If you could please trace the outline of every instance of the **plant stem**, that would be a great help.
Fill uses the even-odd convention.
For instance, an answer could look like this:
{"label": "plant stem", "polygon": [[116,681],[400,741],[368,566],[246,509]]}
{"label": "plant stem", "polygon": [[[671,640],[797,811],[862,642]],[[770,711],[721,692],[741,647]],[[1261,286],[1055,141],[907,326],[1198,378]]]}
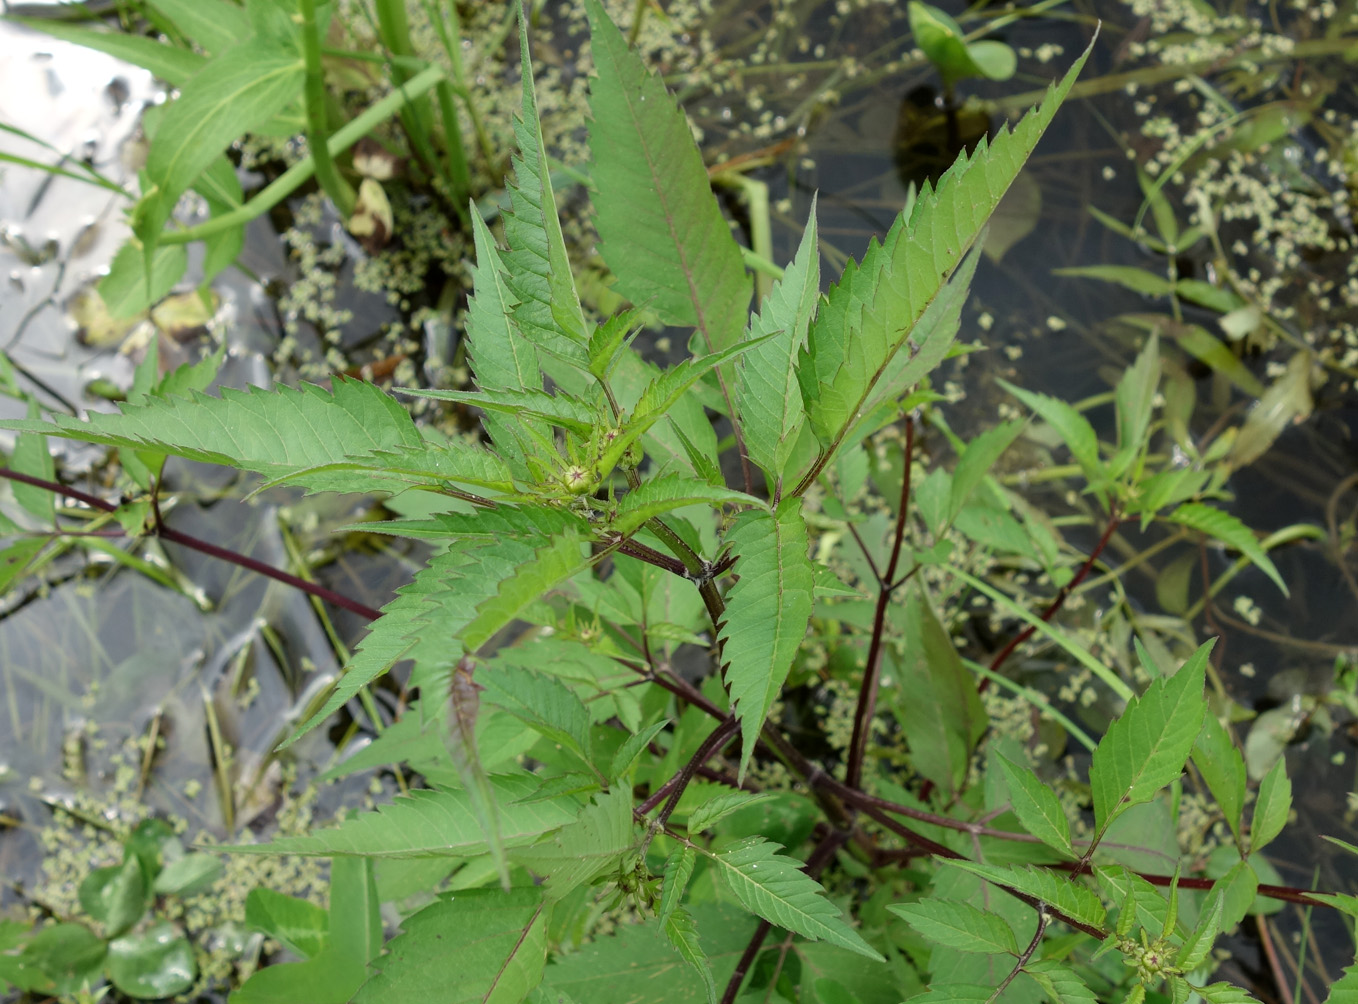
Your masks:
{"label": "plant stem", "polygon": [[[157,537],[237,565],[296,588],[370,620],[375,620],[382,615],[379,611],[321,585],[309,582],[250,557],[214,544],[167,526],[161,526],[157,532]],[[81,502],[100,511],[110,513],[117,511],[118,506],[74,488],[21,473],[8,468],[0,468],[0,478],[23,482]]]}
{"label": "plant stem", "polygon": [[307,123],[306,134],[318,182],[344,219],[348,219],[354,212],[356,196],[352,187],[340,174],[328,148],[329,128],[326,111],[324,74],[321,63],[321,45],[320,30],[315,14],[316,0],[299,0],[299,8],[302,20],[301,37],[306,70],[304,95]]}
{"label": "plant stem", "polygon": [[854,718],[854,726],[846,772],[846,783],[849,788],[860,788],[864,758],[875,712],[884,642],[886,611],[892,595],[891,587],[895,577],[903,544],[907,521],[914,439],[914,421],[906,417],[903,471],[901,488],[891,554],[887,568],[878,580],[878,595],[864,677]]}
{"label": "plant stem", "polygon": [[[311,177],[315,170],[314,153],[291,167],[241,207],[192,227],[167,231],[160,236],[159,243],[165,245],[190,243],[243,225],[265,214],[293,193]],[[410,99],[426,92],[446,77],[445,71],[436,65],[411,78],[400,90],[388,95],[335,132],[325,147],[332,157],[344,152],[381,122],[392,115]]]}

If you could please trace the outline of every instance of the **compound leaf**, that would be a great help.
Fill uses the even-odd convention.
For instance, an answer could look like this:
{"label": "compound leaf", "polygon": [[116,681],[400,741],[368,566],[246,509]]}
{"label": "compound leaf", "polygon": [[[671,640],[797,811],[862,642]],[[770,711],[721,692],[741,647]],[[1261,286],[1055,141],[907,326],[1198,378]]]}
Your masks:
{"label": "compound leaf", "polygon": [[557,677],[538,674],[522,667],[510,664],[500,664],[494,671],[479,674],[477,681],[483,689],[484,698],[518,718],[543,736],[567,749],[587,766],[592,766],[590,755],[590,714],[576,694]]}

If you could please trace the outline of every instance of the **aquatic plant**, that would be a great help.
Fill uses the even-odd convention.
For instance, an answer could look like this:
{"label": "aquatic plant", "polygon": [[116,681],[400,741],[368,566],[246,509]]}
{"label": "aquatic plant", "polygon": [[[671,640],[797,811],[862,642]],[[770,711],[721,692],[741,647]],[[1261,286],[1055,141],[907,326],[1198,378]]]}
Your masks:
{"label": "aquatic plant", "polygon": [[[1263,893],[1316,904],[1299,890],[1260,886],[1257,856],[1287,824],[1291,791],[1281,760],[1262,781],[1249,820],[1243,758],[1203,697],[1210,643],[1170,663],[1140,649],[1141,681],[1124,679],[1049,622],[1125,516],[1166,519],[1219,540],[1283,585],[1266,552],[1243,525],[1208,503],[1223,474],[1209,462],[1179,468],[1150,452],[1161,373],[1153,336],[1116,388],[1117,442],[1106,445],[1072,405],[1013,388],[1065,443],[1109,525],[1088,559],[1072,567],[1046,546],[1038,520],[1020,523],[990,473],[1024,425],[1016,420],[960,444],[955,469],[924,471],[915,450],[916,414],[939,401],[929,378],[953,351],[985,224],[1074,84],[1084,55],[1020,122],[961,158],[822,296],[814,211],[794,259],[752,316],[752,285],[682,113],[595,0],[588,2],[594,49],[591,195],[604,258],[630,302],[693,334],[687,359],[663,369],[635,353],[636,307],[596,323],[579,302],[558,220],[522,25],[524,95],[504,249],[472,211],[478,263],[466,334],[476,390],[407,389],[406,394],[480,410],[487,442],[470,443],[415,426],[407,410],[375,385],[336,377],[332,386],[206,393],[213,361],[147,386],[116,414],[7,423],[37,444],[50,435],[109,445],[133,457],[145,495],[122,508],[127,524],[157,526],[158,469],[168,455],[225,464],[313,492],[421,494],[428,514],[363,524],[364,531],[434,541],[435,554],[375,621],[328,701],[290,737],[293,743],[403,660],[420,700],[360,756],[362,764],[406,761],[432,785],[312,833],[231,850],[333,859],[329,912],[271,898],[254,922],[305,959],[262,969],[234,1000],[735,1000],[744,987],[803,1001],[1097,1000],[1118,992],[1139,1003],[1149,991],[1222,1003],[1252,999],[1239,987],[1211,982],[1214,944]],[[1098,742],[1046,697],[1022,695],[1089,754],[1086,803],[1074,812],[1013,737],[992,735],[985,691],[1022,634],[983,668],[962,661],[935,596],[945,582],[988,596],[1078,659],[1122,705]],[[1129,868],[1130,825],[1151,810],[1174,827],[1182,776],[1191,759],[1220,809],[1237,857],[1220,879],[1182,874],[1177,846],[1164,872]],[[790,738],[789,690],[823,676],[854,698],[838,723],[844,768]],[[1037,613],[969,572],[956,543],[1008,553],[1061,586]],[[438,893],[385,942],[373,862],[429,864]],[[896,429],[895,504],[865,517],[850,506],[888,442]],[[810,547],[818,529],[851,534],[863,545],[858,573],[842,575]],[[676,669],[684,650],[711,658],[697,682]],[[5,955],[42,971],[31,938]],[[723,415],[732,433],[719,441],[708,411]]]}

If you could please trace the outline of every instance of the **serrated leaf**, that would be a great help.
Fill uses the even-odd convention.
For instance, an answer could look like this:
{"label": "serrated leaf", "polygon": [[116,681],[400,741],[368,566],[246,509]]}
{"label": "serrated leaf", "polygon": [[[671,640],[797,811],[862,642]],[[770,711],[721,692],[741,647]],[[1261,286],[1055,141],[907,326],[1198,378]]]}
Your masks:
{"label": "serrated leaf", "polygon": [[541,675],[518,666],[501,664],[494,671],[477,674],[477,683],[482,687],[485,700],[495,704],[527,724],[541,735],[567,749],[588,767],[593,768],[590,752],[590,715],[578,697],[556,677]]}
{"label": "serrated leaf", "polygon": [[[50,482],[55,482],[55,462],[44,435],[30,432],[21,434],[16,438],[9,465],[17,472]],[[10,483],[15,500],[23,508],[38,519],[49,525],[54,521],[56,495],[48,489],[13,479]],[[41,413],[36,401],[30,400],[27,409],[27,420],[38,421]]]}
{"label": "serrated leaf", "polygon": [[547,897],[554,902],[574,889],[620,867],[633,850],[634,842],[631,793],[627,791],[612,791],[595,796],[594,801],[580,810],[576,819],[550,840],[514,852],[513,859],[539,875],[547,876]]}
{"label": "serrated leaf", "polygon": [[743,778],[761,728],[788,675],[793,660],[804,639],[813,606],[812,593],[814,581],[800,499],[787,498],[774,513],[750,509],[738,515],[726,538],[738,556],[734,571],[741,577],[727,594],[726,614],[719,633],[726,683],[734,711],[741,724],[743,750],[739,774]]}
{"label": "serrated leaf", "polygon": [[[1346,967],[1341,977],[1331,988],[1325,1004],[1358,1004],[1358,965]],[[1224,1002],[1213,999],[1211,1004],[1233,1004],[1233,1002]]]}
{"label": "serrated leaf", "polygon": [[548,911],[539,888],[516,888],[507,893],[497,890],[463,890],[430,905],[402,921],[402,933],[390,942],[389,951],[372,965],[375,973],[353,999],[359,1004],[373,1004],[398,1000],[437,1000],[453,1004],[518,1004],[540,983],[545,966]]}
{"label": "serrated leaf", "polygon": [[712,828],[717,822],[734,812],[770,797],[767,793],[756,793],[735,790],[722,792],[696,806],[688,815],[687,828],[691,834],[696,834]]}
{"label": "serrated leaf", "polygon": [[1094,927],[1102,927],[1106,919],[1106,911],[1096,895],[1088,889],[1046,869],[1032,866],[996,866],[961,860],[948,859],[939,861],[943,865],[969,872],[994,883],[1019,891],[1042,901],[1071,918]]}
{"label": "serrated leaf", "polygon": [[337,489],[335,478],[320,477],[321,487],[296,473],[350,456],[400,448],[422,448],[424,443],[408,412],[379,388],[366,382],[336,378],[332,393],[309,383],[296,388],[234,390],[223,387],[220,398],[194,393],[190,398],[148,399],[137,405],[124,405],[118,414],[91,414],[87,422],[60,415],[52,422],[8,422],[4,427],[136,450],[152,449],[204,462],[224,464],[275,478],[287,475],[318,490],[364,490],[361,478],[346,478]]}
{"label": "serrated leaf", "polygon": [[181,197],[229,145],[282,110],[300,92],[305,74],[301,53],[265,39],[253,38],[225,50],[187,81],[163,115],[147,157],[146,172],[151,187],[133,212],[134,230],[149,252]]}
{"label": "serrated leaf", "polygon": [[662,920],[662,928],[673,947],[690,967],[697,972],[706,990],[709,1004],[717,1004],[717,989],[708,960],[700,945],[696,926],[691,916],[684,909],[675,909]]}
{"label": "serrated leaf", "polygon": [[1249,849],[1251,854],[1257,853],[1277,836],[1287,823],[1291,807],[1291,783],[1286,773],[1285,758],[1280,757],[1261,782],[1251,821]]}
{"label": "serrated leaf", "polygon": [[752,286],[737,245],[711,191],[707,172],[686,118],[660,80],[648,72],[597,0],[587,0],[596,76],[591,82],[589,135],[595,219],[600,239],[599,252],[617,277],[616,292],[656,312],[665,324],[697,328],[702,345],[711,353],[729,347],[740,337],[749,309]]}
{"label": "serrated leaf", "polygon": [[1235,516],[1222,510],[1200,503],[1189,503],[1180,506],[1166,517],[1170,521],[1199,531],[1239,551],[1270,578],[1286,596],[1290,594],[1280,574],[1249,528]]}
{"label": "serrated leaf", "polygon": [[1045,959],[1026,963],[1022,970],[1035,980],[1054,1004],[1097,1004],[1097,998],[1077,973],[1069,966],[1055,960]]}
{"label": "serrated leaf", "polygon": [[246,12],[238,5],[222,0],[152,0],[152,6],[175,24],[183,35],[209,53],[220,53],[250,35],[251,27]]}
{"label": "serrated leaf", "polygon": [[[697,1004],[707,1000],[705,988],[677,956],[658,923],[619,925],[614,934],[598,936],[572,953],[555,957],[547,972],[545,982],[570,994],[579,1004]],[[712,966],[717,985],[725,985],[748,942],[756,921],[735,907],[711,902],[692,906],[689,910],[699,926],[700,942]]]}
{"label": "serrated leaf", "polygon": [[245,907],[245,921],[247,925],[273,938],[303,958],[311,958],[319,954],[326,945],[329,923],[327,911],[309,901],[286,895],[261,886],[251,890],[247,897]]}
{"label": "serrated leaf", "polygon": [[610,529],[624,536],[632,535],[649,519],[675,509],[697,504],[709,505],[715,508],[727,502],[763,506],[760,500],[740,492],[681,475],[669,475],[647,480],[638,488],[619,499],[616,512],[610,523]]}
{"label": "serrated leaf", "polygon": [[1242,988],[1225,982],[1218,982],[1204,987],[1196,988],[1199,994],[1210,1004],[1259,1004],[1257,999]]}
{"label": "serrated leaf", "polygon": [[[334,828],[316,830],[308,835],[282,838],[260,845],[236,845],[222,848],[235,854],[290,854],[320,857],[359,855],[376,858],[468,857],[487,852],[485,837],[473,813],[467,792],[420,789],[399,797],[375,811],[353,815]],[[493,777],[491,783],[499,809],[501,835],[506,847],[520,847],[573,822],[577,811],[571,803],[549,802],[518,803],[518,799],[537,789],[534,780],[515,777]]]}
{"label": "serrated leaf", "polygon": [[[909,218],[900,215],[880,246],[871,246],[859,268],[850,266],[830,292],[809,332],[807,352],[799,367],[799,379],[811,426],[824,448],[831,451],[866,408],[882,375],[892,373],[892,393],[901,393],[924,373],[905,375],[891,365],[972,245],[1064,99],[1088,56],[1085,52],[1061,81],[1053,84],[1040,106],[1027,114],[1012,131],[1002,131],[992,143],[982,142],[970,156],[964,153],[931,190],[926,186],[912,206]],[[938,363],[952,336],[943,320],[955,307],[950,304],[929,327],[946,334],[936,358],[933,347],[920,354]],[[954,298],[966,283],[962,280],[953,289]]]}
{"label": "serrated leaf", "polygon": [[1089,421],[1071,405],[1056,398],[1022,389],[1000,379],[997,383],[1020,400],[1051,426],[1059,435],[1084,473],[1089,485],[1098,488],[1108,480],[1107,471],[1099,456],[1098,437]]}
{"label": "serrated leaf", "polygon": [[473,209],[469,214],[472,220],[477,263],[470,266],[474,292],[468,303],[466,323],[466,346],[478,387],[484,390],[541,390],[542,380],[535,346],[524,336],[512,319],[517,300],[505,281],[505,271],[499,249],[479,213]]}
{"label": "serrated leaf", "polygon": [[1207,958],[1221,930],[1225,898],[1224,887],[1215,886],[1205,901],[1196,926],[1184,941],[1175,960],[1175,965],[1184,972],[1192,972]]}
{"label": "serrated leaf", "polygon": [[411,396],[464,403],[486,411],[510,417],[536,417],[586,438],[603,420],[599,410],[583,401],[561,392],[549,394],[539,389],[460,391],[433,389],[401,388],[400,392]]}
{"label": "serrated leaf", "polygon": [[1090,767],[1090,779],[1097,833],[1101,836],[1111,821],[1128,806],[1151,800],[1158,791],[1179,776],[1201,728],[1206,708],[1203,692],[1205,664],[1213,642],[1204,643],[1174,676],[1153,681],[1142,696],[1134,699],[1109,728],[1095,750]]}
{"label": "serrated leaf", "polygon": [[752,837],[736,843],[718,853],[701,848],[696,849],[710,860],[724,883],[747,909],[771,923],[813,940],[824,940],[878,961],[883,959],[842,918],[838,909],[824,895],[821,885],[802,871],[802,863],[779,853],[782,846],[759,837]]}
{"label": "serrated leaf", "polygon": [[327,702],[283,744],[290,745],[358,693],[361,688],[403,658],[414,659],[416,677],[428,680],[438,671],[446,672],[463,653],[447,644],[477,617],[479,608],[495,599],[502,583],[533,559],[540,536],[565,530],[576,517],[558,510],[500,509],[457,520],[452,518],[438,524],[450,528],[452,537],[459,528],[485,531],[483,535],[458,541],[433,557],[383,610],[383,616],[372,624]]}
{"label": "serrated leaf", "polygon": [[514,131],[520,155],[513,159],[514,180],[508,187],[512,208],[503,215],[508,250],[503,253],[504,281],[518,301],[512,310],[515,322],[528,340],[559,357],[586,366],[588,331],[574,283],[571,264],[559,222],[541,130],[532,71],[526,19],[520,18],[522,97],[521,114],[514,118]]}
{"label": "serrated leaf", "polygon": [[814,198],[798,251],[780,280],[775,283],[746,330],[744,338],[773,337],[742,358],[738,370],[737,397],[741,429],[748,456],[775,483],[780,478],[806,418],[796,378],[796,364],[820,295],[820,255],[817,241],[816,202]]}
{"label": "serrated leaf", "polygon": [[583,546],[588,537],[573,526],[536,550],[527,562],[517,567],[500,582],[496,594],[478,607],[475,618],[459,633],[468,651],[477,651],[530,604],[571,577],[590,567],[594,559]]}
{"label": "serrated leaf", "polygon": [[664,867],[660,901],[657,914],[662,923],[678,908],[694,868],[696,856],[692,846],[680,843],[667,858]]}
{"label": "serrated leaf", "polygon": [[931,942],[965,952],[988,954],[1003,953],[1018,955],[1018,946],[1012,930],[1006,922],[996,914],[984,912],[966,903],[940,899],[925,899],[913,903],[888,905],[887,909],[903,919],[921,935]]}
{"label": "serrated leaf", "polygon": [[1203,727],[1194,747],[1193,760],[1222,812],[1229,827],[1237,842],[1243,841],[1243,810],[1247,787],[1246,767],[1242,756],[1228,733],[1213,714],[1209,713],[1204,718]]}
{"label": "serrated leaf", "polygon": [[302,468],[269,481],[258,490],[284,484],[303,484],[313,491],[333,490],[398,493],[411,488],[434,488],[456,495],[465,490],[477,498],[515,496],[513,473],[504,461],[480,446],[452,439],[440,443],[428,442],[417,448],[401,447],[379,450],[312,467]]}
{"label": "serrated leaf", "polygon": [[999,458],[1008,448],[1023,429],[1025,423],[1021,421],[1011,421],[986,430],[968,443],[953,472],[949,497],[949,521],[954,520],[972,493],[981,483]]}
{"label": "serrated leaf", "polygon": [[1009,788],[1011,807],[1027,831],[1047,845],[1065,854],[1073,856],[1068,819],[1058,798],[1052,788],[1042,782],[1031,769],[1015,764],[1001,754],[999,760]]}
{"label": "serrated leaf", "polygon": [[1110,476],[1117,478],[1127,471],[1141,451],[1149,428],[1160,377],[1159,346],[1158,336],[1153,332],[1132,366],[1128,367],[1119,381],[1115,393],[1115,409],[1117,424],[1118,450],[1108,464]]}
{"label": "serrated leaf", "polygon": [[621,432],[609,441],[597,464],[601,475],[610,472],[631,445],[678,405],[690,388],[709,372],[757,347],[761,343],[754,341],[746,341],[705,356],[690,358],[659,373],[643,390],[631,414],[625,421]]}
{"label": "serrated leaf", "polygon": [[629,771],[637,758],[656,736],[670,724],[668,719],[663,719],[629,736],[615,753],[610,765],[608,775],[610,781],[618,781]]}

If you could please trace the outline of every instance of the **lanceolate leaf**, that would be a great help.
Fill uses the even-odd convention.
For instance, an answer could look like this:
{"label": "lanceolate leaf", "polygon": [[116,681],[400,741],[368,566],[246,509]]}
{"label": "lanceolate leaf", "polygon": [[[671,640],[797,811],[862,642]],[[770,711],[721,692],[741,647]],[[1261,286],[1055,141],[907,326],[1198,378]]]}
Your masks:
{"label": "lanceolate leaf", "polygon": [[760,501],[744,493],[712,485],[704,481],[677,475],[670,475],[651,479],[626,495],[619,501],[616,514],[610,524],[610,529],[624,536],[630,536],[652,517],[689,505],[703,505],[718,506],[725,502],[736,502],[748,505],[761,505]]}
{"label": "lanceolate leaf", "polygon": [[1093,754],[1090,777],[1097,834],[1102,835],[1111,821],[1126,807],[1150,800],[1162,788],[1179,776],[1200,730],[1206,706],[1202,692],[1207,654],[1211,647],[1210,642],[1201,647],[1174,676],[1155,680],[1141,697],[1133,700],[1119,718],[1110,726]]}
{"label": "lanceolate leaf", "polygon": [[460,402],[497,414],[518,418],[526,416],[541,418],[552,424],[586,438],[603,419],[598,410],[584,402],[563,393],[551,394],[536,389],[466,392],[446,390],[404,389],[401,392],[413,396]]}
{"label": "lanceolate leaf", "polygon": [[719,793],[696,807],[689,813],[687,828],[691,834],[697,834],[714,826],[719,821],[728,815],[753,803],[771,797],[765,793],[753,793],[737,790],[732,790]]}
{"label": "lanceolate leaf", "polygon": [[594,801],[582,809],[573,823],[563,829],[551,840],[514,852],[513,859],[538,874],[547,876],[548,898],[554,901],[603,874],[618,870],[631,854],[634,846],[631,791],[616,790],[596,796]]}
{"label": "lanceolate leaf", "polygon": [[1031,769],[1013,763],[999,753],[999,760],[1007,781],[1013,810],[1029,833],[1039,838],[1046,844],[1068,855],[1072,855],[1069,822],[1055,792],[1037,777]]}
{"label": "lanceolate leaf", "polygon": [[949,859],[940,863],[946,866],[961,869],[1000,885],[1019,891],[1042,901],[1073,919],[1100,928],[1106,920],[1106,911],[1096,895],[1084,886],[1071,882],[1068,877],[1040,867],[1012,865],[1008,866],[988,865],[969,861]]}
{"label": "lanceolate leaf", "polygon": [[[561,529],[569,514],[560,512],[502,509],[482,514],[487,535],[457,542],[432,558],[383,610],[383,616],[372,625],[325,705],[284,744],[291,744],[358,693],[359,689],[403,658],[414,659],[416,680],[431,682],[435,672],[447,672],[463,653],[453,639],[476,618],[480,607],[496,598],[502,584],[533,559],[542,534]],[[477,526],[478,518],[468,517],[459,522],[450,517],[451,525]]]}
{"label": "lanceolate leaf", "polygon": [[775,513],[751,509],[740,514],[727,537],[738,557],[735,569],[740,578],[727,595],[726,615],[719,636],[728,691],[741,724],[743,749],[740,771],[742,778],[769,709],[781,691],[810,620],[814,579],[808,549],[808,539],[799,499],[791,498],[782,501]]}
{"label": "lanceolate leaf", "polygon": [[1204,717],[1203,727],[1195,745],[1193,759],[1208,786],[1237,842],[1243,840],[1242,817],[1247,787],[1247,772],[1243,757],[1215,715],[1209,713]]}
{"label": "lanceolate leaf", "polygon": [[817,242],[816,209],[814,199],[798,252],[780,280],[772,288],[746,332],[746,338],[775,335],[743,358],[739,366],[737,399],[745,445],[751,460],[775,482],[781,475],[806,417],[796,379],[796,362],[820,294],[820,256]]}
{"label": "lanceolate leaf", "polygon": [[[1344,969],[1342,977],[1332,986],[1325,1004],[1358,1004],[1358,964]],[[1214,997],[1207,997],[1214,1004],[1223,1004],[1220,998]]]}
{"label": "lanceolate leaf", "polygon": [[668,857],[664,866],[660,905],[656,913],[662,922],[678,908],[694,868],[695,860],[695,853],[691,845],[686,843],[678,846]]}
{"label": "lanceolate leaf", "polygon": [[753,837],[736,843],[717,854],[701,848],[696,849],[711,861],[722,880],[745,907],[769,922],[813,940],[825,940],[878,961],[882,958],[843,920],[838,909],[822,895],[823,888],[801,870],[801,862],[778,853],[781,847],[760,837]]}
{"label": "lanceolate leaf", "polygon": [[671,944],[679,954],[698,974],[706,990],[709,1004],[717,1004],[717,989],[708,960],[701,947],[695,923],[689,913],[682,909],[676,909],[666,916],[662,922],[662,927]]}
{"label": "lanceolate leaf", "polygon": [[812,427],[825,450],[836,449],[843,434],[855,423],[898,352],[905,347],[914,328],[972,244],[1063,101],[1088,55],[1084,54],[1038,107],[1009,132],[1003,132],[989,145],[982,143],[970,157],[963,154],[932,191],[926,188],[914,204],[909,220],[900,216],[880,246],[870,248],[860,268],[847,268],[843,278],[829,292],[825,303],[809,331],[807,352],[799,368],[799,378]]}
{"label": "lanceolate leaf", "polygon": [[483,689],[485,700],[497,705],[527,724],[543,736],[567,749],[586,765],[592,767],[590,752],[590,715],[578,697],[556,677],[537,674],[518,666],[501,664],[492,671],[478,674],[477,682]]}
{"label": "lanceolate leaf", "polygon": [[1250,530],[1235,516],[1222,510],[1200,503],[1189,503],[1180,506],[1167,516],[1168,520],[1197,530],[1241,552],[1257,567],[1266,573],[1285,595],[1289,595],[1286,585],[1276,568]]}
{"label": "lanceolate leaf", "polygon": [[345,458],[336,462],[300,469],[269,481],[261,489],[281,484],[304,484],[314,491],[331,490],[397,493],[412,488],[442,488],[467,491],[479,498],[513,494],[515,490],[512,471],[502,460],[482,447],[450,439],[443,443],[428,443],[416,448],[403,446]]}
{"label": "lanceolate leaf", "polygon": [[893,904],[887,908],[908,923],[927,939],[937,944],[962,951],[986,954],[1003,953],[1018,954],[1018,947],[1012,929],[999,915],[985,912],[966,903],[940,899],[928,899],[908,904]]}
{"label": "lanceolate leaf", "polygon": [[1069,965],[1053,960],[1044,959],[1026,964],[1023,970],[1039,984],[1050,1000],[1059,1004],[1097,1004],[1098,999],[1081,978]]}
{"label": "lanceolate leaf", "polygon": [[1279,758],[1261,782],[1251,822],[1250,837],[1250,854],[1256,853],[1274,839],[1286,824],[1291,809],[1291,783],[1286,774],[1285,759]]}
{"label": "lanceolate leaf", "polygon": [[299,52],[255,37],[224,51],[184,84],[180,96],[166,109],[148,155],[146,170],[152,186],[134,212],[134,230],[149,252],[182,195],[232,142],[272,117],[300,92],[305,71]]}
{"label": "lanceolate leaf", "polygon": [[602,257],[617,277],[616,292],[655,311],[666,324],[696,327],[708,353],[732,346],[744,329],[752,287],[738,248],[712,194],[707,173],[685,117],[659,79],[649,74],[597,0],[587,0],[596,73],[590,94],[593,201]]}
{"label": "lanceolate leaf", "polygon": [[514,161],[515,179],[509,190],[514,209],[503,216],[509,250],[502,255],[506,268],[504,280],[518,301],[512,313],[525,338],[565,359],[585,364],[589,334],[576,292],[572,271],[559,223],[540,129],[525,18],[520,17],[521,68],[523,91],[521,116],[515,119],[514,128],[520,154]]}
{"label": "lanceolate leaf", "polygon": [[515,568],[512,573],[501,581],[496,595],[479,606],[475,618],[461,632],[462,641],[469,651],[475,652],[530,604],[571,577],[591,566],[593,559],[584,545],[587,536],[573,528],[538,548],[530,561]]}
{"label": "lanceolate leaf", "polygon": [[1083,471],[1088,482],[1097,489],[1107,481],[1107,473],[1099,456],[1098,437],[1091,424],[1080,412],[1064,401],[1022,389],[1002,380],[997,382],[1035,412],[1058,433]]}
{"label": "lanceolate leaf", "polygon": [[483,390],[541,390],[542,382],[535,346],[522,334],[512,316],[517,300],[506,283],[501,253],[479,213],[473,208],[469,214],[472,219],[477,262],[471,267],[474,292],[468,303],[466,323],[466,344],[477,386]]}
{"label": "lanceolate leaf", "polygon": [[[376,858],[470,857],[487,852],[486,843],[465,791],[416,790],[375,811],[352,816],[334,828],[317,830],[305,836],[289,837],[258,845],[239,845],[227,848],[236,853],[314,856],[359,855]],[[537,789],[532,779],[493,777],[491,786],[500,809],[501,834],[506,847],[519,847],[574,821],[575,806],[551,801],[524,803],[515,801]]]}
{"label": "lanceolate leaf", "polygon": [[402,922],[402,933],[391,941],[388,952],[374,963],[375,974],[354,997],[356,1004],[376,1004],[393,1001],[438,1001],[454,1004],[518,1004],[540,983],[545,965],[549,911],[539,889],[529,887],[503,891],[480,889],[460,891],[440,899]]}
{"label": "lanceolate leaf", "polygon": [[[220,398],[194,393],[191,398],[149,399],[138,405],[126,405],[120,414],[91,414],[87,422],[59,415],[54,422],[11,422],[6,427],[120,447],[157,450],[195,460],[229,465],[275,478],[332,463],[344,457],[400,448],[421,448],[424,442],[408,413],[381,389],[369,383],[335,378],[333,393],[310,383],[297,388],[235,390],[223,388]],[[368,491],[368,478],[351,478],[353,491]],[[325,490],[335,490],[334,476],[322,475]]]}

